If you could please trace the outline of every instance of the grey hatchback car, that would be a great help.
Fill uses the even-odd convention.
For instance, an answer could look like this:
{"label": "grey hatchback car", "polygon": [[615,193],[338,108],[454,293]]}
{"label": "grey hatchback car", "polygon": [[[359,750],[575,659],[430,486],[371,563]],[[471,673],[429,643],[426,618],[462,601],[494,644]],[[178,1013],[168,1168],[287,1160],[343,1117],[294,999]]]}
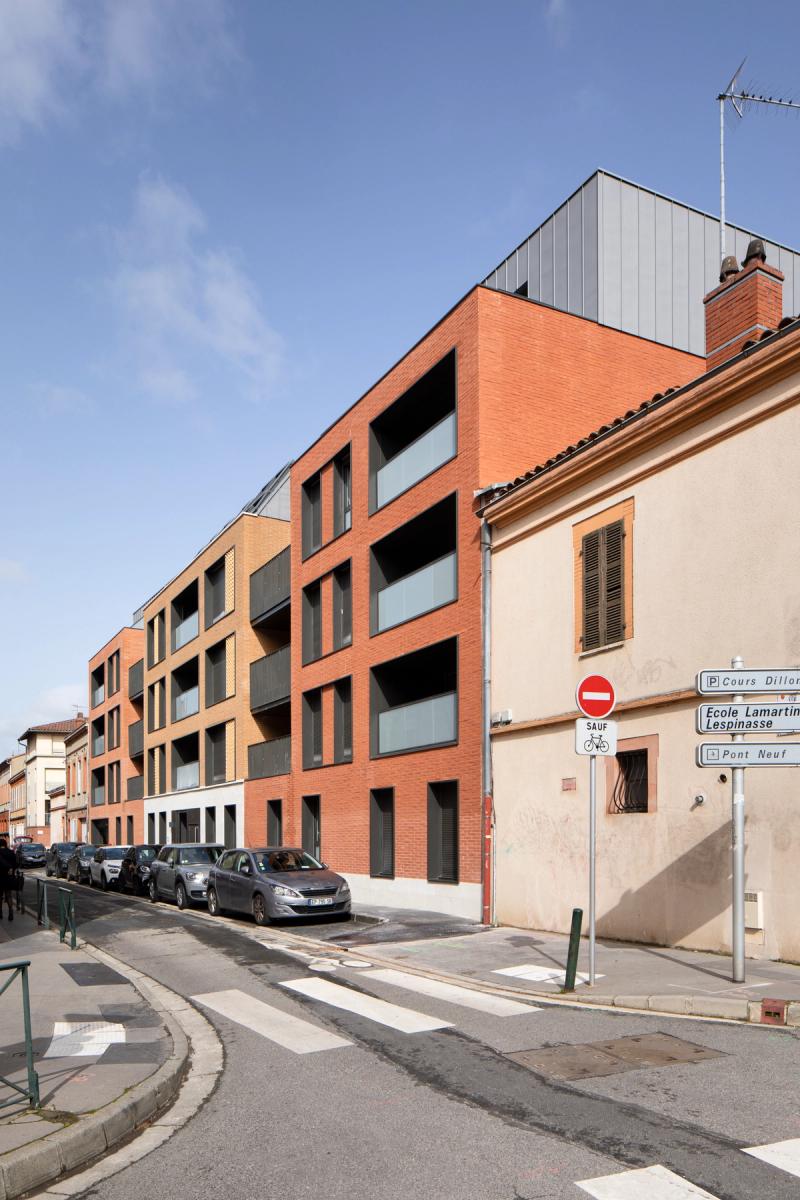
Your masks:
{"label": "grey hatchback car", "polygon": [[209,872],[224,848],[217,844],[184,843],[165,845],[151,863],[148,890],[151,901],[155,902],[161,899],[174,900],[179,909],[185,909],[191,904],[205,900]]}
{"label": "grey hatchback car", "polygon": [[252,914],[257,925],[264,925],[271,919],[307,917],[327,914],[338,914],[347,920],[351,910],[351,894],[346,880],[300,848],[270,847],[253,849],[239,848],[224,852],[209,873],[207,897],[209,912],[218,916],[226,911]]}

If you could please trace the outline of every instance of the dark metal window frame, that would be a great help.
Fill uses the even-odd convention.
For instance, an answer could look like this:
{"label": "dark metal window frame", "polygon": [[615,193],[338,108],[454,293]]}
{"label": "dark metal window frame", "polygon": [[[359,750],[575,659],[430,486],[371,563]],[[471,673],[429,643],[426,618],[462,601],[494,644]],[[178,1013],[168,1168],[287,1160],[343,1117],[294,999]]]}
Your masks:
{"label": "dark metal window frame", "polygon": [[[204,628],[208,629],[226,616],[228,611],[225,605],[226,567],[226,554],[223,554],[219,559],[204,571]],[[218,588],[218,580],[210,578],[216,571],[221,579],[222,605],[221,610],[213,615],[209,614]]]}
{"label": "dark metal window frame", "polygon": [[333,521],[333,538],[338,537],[352,529],[352,464],[351,445],[349,444],[336,454],[333,460],[333,496],[334,500]]}
{"label": "dark metal window frame", "polygon": [[[204,707],[209,708],[229,698],[227,694],[227,638],[224,638],[205,649],[205,668]],[[219,681],[220,669],[221,670],[223,694],[217,695],[217,685]],[[217,660],[213,659],[212,655],[216,656],[219,652],[221,647],[221,658]]]}
{"label": "dark metal window frame", "polygon": [[[427,830],[428,834],[427,878],[431,882],[459,884],[460,866],[459,844],[460,838],[459,785],[457,780],[428,782]],[[446,807],[450,808],[452,819],[452,842],[450,846],[445,845],[445,821],[444,816]],[[438,790],[445,788],[450,790],[442,796]],[[448,857],[452,857],[452,868],[448,869]]]}
{"label": "dark metal window frame", "polygon": [[304,561],[322,548],[322,489],[321,470],[317,470],[301,485],[301,552]]}
{"label": "dark metal window frame", "polygon": [[266,810],[266,835],[267,845],[272,846],[282,845],[283,839],[283,800],[279,798],[267,801]]}
{"label": "dark metal window frame", "polygon": [[324,754],[323,737],[322,689],[318,687],[304,692],[302,698],[302,736],[303,770],[309,770],[316,769],[322,766]]}
{"label": "dark metal window frame", "polygon": [[333,627],[333,647],[334,651],[341,649],[352,644],[352,571],[351,560],[348,559],[333,570],[332,575]]}
{"label": "dark metal window frame", "polygon": [[371,788],[370,795],[370,876],[376,878],[395,878],[395,791],[393,787]]}
{"label": "dark metal window frame", "polygon": [[[223,722],[205,729],[205,785],[209,786],[226,782],[227,778],[227,752],[226,723]],[[221,770],[221,778],[216,777],[219,773],[219,762],[220,752],[222,761]]]}
{"label": "dark metal window frame", "polygon": [[333,760],[335,764],[353,762],[353,710],[352,677],[348,676],[336,681],[333,686],[334,720],[334,755]]}
{"label": "dark metal window frame", "polygon": [[305,850],[321,861],[321,794],[316,794],[302,796],[301,804],[301,819],[302,845]]}
{"label": "dark metal window frame", "polygon": [[302,591],[302,628],[301,637],[302,661],[303,665],[316,661],[322,657],[322,598],[321,579],[317,579],[304,587]]}

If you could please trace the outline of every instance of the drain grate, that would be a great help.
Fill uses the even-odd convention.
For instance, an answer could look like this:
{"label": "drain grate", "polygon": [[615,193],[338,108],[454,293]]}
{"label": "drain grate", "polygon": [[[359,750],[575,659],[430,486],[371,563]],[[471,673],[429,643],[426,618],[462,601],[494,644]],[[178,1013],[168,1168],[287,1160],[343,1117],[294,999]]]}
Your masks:
{"label": "drain grate", "polygon": [[655,1068],[703,1061],[725,1056],[723,1053],[661,1033],[655,1033],[587,1044],[568,1045],[510,1053],[507,1057],[537,1072],[562,1081],[577,1081],[583,1079],[607,1076],[632,1070]]}

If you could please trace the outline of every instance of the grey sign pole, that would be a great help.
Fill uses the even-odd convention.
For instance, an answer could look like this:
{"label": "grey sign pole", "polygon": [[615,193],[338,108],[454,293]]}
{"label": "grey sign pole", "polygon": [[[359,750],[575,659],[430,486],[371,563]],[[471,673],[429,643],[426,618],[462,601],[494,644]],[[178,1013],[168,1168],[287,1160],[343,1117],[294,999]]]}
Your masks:
{"label": "grey sign pole", "polygon": [[[745,882],[745,812],[744,767],[732,767],[732,925],[733,983],[745,983],[745,921],[744,904]],[[740,655],[731,660],[731,669],[742,669],[744,664]],[[744,734],[734,734],[733,743],[744,743]],[[744,702],[744,695],[734,695],[734,703]]]}
{"label": "grey sign pole", "polygon": [[590,757],[590,817],[589,876],[589,986],[595,986],[595,962],[596,942],[595,938],[596,916],[595,898],[596,894],[596,766],[597,756],[593,753]]}

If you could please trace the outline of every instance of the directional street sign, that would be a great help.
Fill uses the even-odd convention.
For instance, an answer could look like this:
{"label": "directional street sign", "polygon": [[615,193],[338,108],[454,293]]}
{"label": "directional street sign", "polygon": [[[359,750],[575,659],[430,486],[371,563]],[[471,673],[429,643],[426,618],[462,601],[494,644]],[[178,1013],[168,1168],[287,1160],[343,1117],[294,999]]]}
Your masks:
{"label": "directional street sign", "polygon": [[738,703],[709,703],[700,705],[697,711],[696,729],[700,733],[777,733],[800,732],[800,703],[762,701]]}
{"label": "directional street sign", "polygon": [[699,671],[696,681],[696,689],[699,693],[708,695],[725,694],[783,693],[800,690],[800,668],[751,669],[737,668],[708,669]]}
{"label": "directional street sign", "polygon": [[586,717],[602,719],[609,716],[615,705],[615,691],[611,681],[601,675],[588,675],[578,685],[576,691],[576,698],[577,706]]}
{"label": "directional street sign", "polygon": [[697,748],[697,765],[701,767],[726,768],[756,767],[800,766],[800,742],[763,742],[719,743],[701,742]]}
{"label": "directional street sign", "polygon": [[588,755],[611,756],[616,755],[617,747],[617,722],[612,720],[600,720],[589,718],[578,718],[576,722],[576,731],[575,750],[578,755]]}

